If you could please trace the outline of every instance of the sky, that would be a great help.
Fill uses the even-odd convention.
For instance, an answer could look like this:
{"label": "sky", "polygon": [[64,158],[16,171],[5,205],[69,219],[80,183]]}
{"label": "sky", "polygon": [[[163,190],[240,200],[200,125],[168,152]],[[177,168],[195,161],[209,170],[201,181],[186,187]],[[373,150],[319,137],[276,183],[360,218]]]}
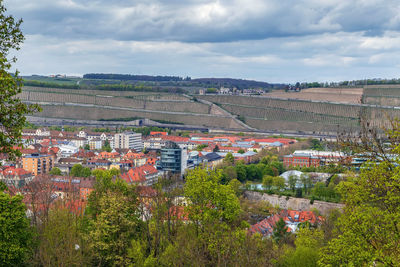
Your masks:
{"label": "sky", "polygon": [[400,0],[222,0],[218,1],[202,0],[3,0],[9,14],[24,20],[22,29],[26,39],[20,51],[16,53],[18,60],[16,67],[23,75],[38,74],[46,75],[55,74],[80,75],[87,73],[120,73],[129,74],[189,76],[193,78],[208,77],[225,77],[251,79],[274,83],[289,83],[308,81],[324,82],[372,78],[400,78]]}

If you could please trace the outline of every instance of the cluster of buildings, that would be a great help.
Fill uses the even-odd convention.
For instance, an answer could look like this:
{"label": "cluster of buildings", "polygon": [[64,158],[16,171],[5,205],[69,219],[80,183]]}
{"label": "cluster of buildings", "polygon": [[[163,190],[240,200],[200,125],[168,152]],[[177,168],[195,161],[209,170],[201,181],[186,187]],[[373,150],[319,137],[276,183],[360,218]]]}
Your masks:
{"label": "cluster of buildings", "polygon": [[201,165],[212,168],[221,163],[228,153],[232,154],[235,159],[250,162],[255,155],[262,149],[275,148],[280,149],[297,142],[293,139],[281,138],[262,138],[239,136],[210,136],[206,134],[194,133],[187,136],[172,136],[165,132],[151,132],[149,136],[143,137],[140,133],[130,132],[117,133],[82,130],[74,132],[56,131],[41,128],[33,130],[27,129],[23,131],[24,148],[18,148],[21,152],[22,156],[14,162],[7,162],[5,155],[0,155],[1,166],[0,171],[0,179],[10,186],[21,187],[30,182],[35,176],[48,174],[55,167],[59,168],[64,175],[68,176],[73,166],[79,164],[91,170],[98,169],[120,169],[121,177],[127,182],[145,186],[156,183],[158,177],[166,173],[184,174],[186,170]]}
{"label": "cluster of buildings", "polygon": [[321,216],[317,216],[313,211],[308,211],[286,210],[282,210],[281,212],[274,214],[263,220],[249,227],[249,232],[253,234],[258,233],[264,236],[268,237],[272,235],[275,226],[277,222],[281,219],[283,219],[286,225],[288,232],[296,232],[298,228],[301,223],[310,223],[311,225],[315,225],[321,223],[323,219]]}
{"label": "cluster of buildings", "polygon": [[[221,95],[261,95],[266,92],[265,91],[261,89],[239,89],[235,87],[231,88],[225,87],[219,87],[221,88],[217,89],[215,93]],[[199,92],[200,95],[203,95],[207,93],[207,89],[200,89]]]}

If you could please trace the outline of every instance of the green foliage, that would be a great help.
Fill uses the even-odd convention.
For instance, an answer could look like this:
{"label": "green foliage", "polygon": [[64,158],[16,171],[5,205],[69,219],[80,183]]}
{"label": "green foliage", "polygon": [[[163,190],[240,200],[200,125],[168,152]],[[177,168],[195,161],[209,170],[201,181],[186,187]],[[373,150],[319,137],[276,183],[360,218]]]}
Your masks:
{"label": "green foliage", "polygon": [[89,177],[91,175],[91,171],[89,167],[84,167],[80,164],[75,164],[71,169],[70,174],[71,176],[76,177]]}
{"label": "green foliage", "polygon": [[11,196],[7,193],[3,192],[5,188],[4,183],[0,191],[0,266],[21,266],[29,256],[32,243],[32,231],[29,224],[29,221],[25,213],[26,211],[25,206],[22,201],[23,197],[21,195]]}
{"label": "green foliage", "polygon": [[242,185],[237,179],[233,179],[229,181],[228,185],[232,188],[236,195],[236,196],[240,196],[242,192]]}
{"label": "green foliage", "polygon": [[235,179],[239,178],[237,176],[236,168],[233,166],[228,166],[223,169],[223,176],[224,180],[229,182],[230,181],[234,179]]}
{"label": "green foliage", "polygon": [[61,170],[57,167],[53,167],[49,173],[49,174],[54,175],[61,175],[62,174]]}
{"label": "green foliage", "polygon": [[288,184],[290,189],[294,192],[295,192],[296,186],[298,179],[296,175],[290,175],[288,178]]}
{"label": "green foliage", "polygon": [[284,178],[280,176],[276,176],[273,181],[273,185],[277,188],[278,192],[282,191],[286,186],[285,180]]}
{"label": "green foliage", "polygon": [[84,149],[88,151],[90,150],[90,148],[89,144],[85,144],[87,145],[84,145]]}
{"label": "green foliage", "polygon": [[197,151],[201,151],[205,148],[209,146],[206,144],[201,144],[197,146],[196,149]]}
{"label": "green foliage", "polygon": [[57,206],[50,210],[48,218],[42,226],[39,234],[37,258],[38,264],[44,266],[82,266],[88,264],[86,255],[84,253],[85,246],[84,245],[79,227],[80,217],[71,212],[67,209],[61,206]]}
{"label": "green foliage", "polygon": [[278,243],[284,242],[289,236],[290,234],[288,231],[288,227],[287,227],[285,222],[281,217],[276,223],[273,229],[273,231],[272,238]]}
{"label": "green foliage", "polygon": [[274,177],[269,175],[265,175],[263,178],[263,185],[266,190],[271,190],[272,187],[274,183]]}
{"label": "green foliage", "polygon": [[232,153],[230,152],[228,153],[227,153],[223,161],[225,164],[233,165],[234,163],[234,157]]}
{"label": "green foliage", "polygon": [[112,151],[110,144],[108,140],[105,140],[104,145],[102,148],[103,151],[110,152]]}
{"label": "green foliage", "polygon": [[215,88],[207,88],[206,91],[207,94],[216,94],[217,93],[217,89]]}
{"label": "green foliage", "polygon": [[184,187],[184,195],[191,201],[188,207],[189,211],[189,216],[194,222],[198,222],[202,227],[206,224],[218,221],[231,222],[236,219],[240,211],[240,205],[234,191],[230,185],[222,185],[220,182],[222,177],[222,173],[220,170],[216,171],[208,171],[204,169],[197,168],[191,171],[190,171],[186,178],[186,183]]}
{"label": "green foliage", "polygon": [[136,207],[131,205],[136,203],[136,201],[132,201],[122,194],[118,192],[107,191],[102,195],[98,201],[98,212],[95,219],[89,220],[87,234],[85,235],[85,239],[88,244],[88,248],[93,252],[93,263],[105,266],[125,266],[133,262],[131,260],[128,256],[128,250],[130,246],[130,241],[137,236],[135,230],[139,223],[138,218],[134,211]]}
{"label": "green foliage", "polygon": [[311,149],[320,151],[324,150],[324,149],[321,143],[318,139],[312,139],[311,142]]}
{"label": "green foliage", "polygon": [[301,188],[297,188],[296,190],[296,194],[295,197],[298,198],[302,198],[303,194],[303,190]]}
{"label": "green foliage", "polygon": [[400,211],[399,207],[400,199],[400,166],[394,166],[392,162],[384,161],[377,164],[367,164],[358,177],[353,179],[348,180],[339,184],[339,190],[344,199],[346,205],[343,214],[338,220],[336,224],[334,237],[323,251],[320,263],[324,265],[372,266],[376,263],[386,266],[396,266],[400,261],[400,248],[399,244],[400,236],[399,232],[400,226]]}
{"label": "green foliage", "polygon": [[18,71],[12,74],[10,72],[12,67],[12,63],[16,63],[16,58],[6,58],[11,53],[16,53],[12,50],[19,50],[24,38],[20,28],[22,20],[17,20],[12,16],[6,14],[6,9],[3,5],[3,1],[0,1],[0,97],[0,123],[1,127],[0,136],[0,153],[6,153],[10,159],[15,159],[16,156],[20,156],[20,152],[14,147],[22,145],[21,132],[27,120],[24,115],[40,111],[39,105],[27,105],[21,101],[21,99],[15,96],[21,92],[22,85],[22,81],[19,77]]}
{"label": "green foliage", "polygon": [[245,152],[243,149],[239,149],[238,152],[240,154],[244,154]]}
{"label": "green foliage", "polygon": [[91,253],[92,257],[92,263],[96,265],[109,266],[124,266],[133,263],[129,255],[129,249],[131,244],[131,240],[138,237],[138,227],[140,227],[138,208],[138,201],[134,186],[128,185],[120,179],[113,181],[113,177],[118,174],[118,170],[112,170],[108,171],[102,170],[95,170],[93,174],[96,176],[96,182],[94,190],[90,195],[87,209],[86,210],[86,218],[84,238]]}
{"label": "green foliage", "polygon": [[320,248],[324,246],[324,236],[322,231],[318,229],[301,228],[296,232],[295,249],[293,250],[287,250],[283,256],[280,260],[279,266],[286,266],[301,267],[305,266],[310,267],[317,267],[319,258],[320,257],[319,252]]}

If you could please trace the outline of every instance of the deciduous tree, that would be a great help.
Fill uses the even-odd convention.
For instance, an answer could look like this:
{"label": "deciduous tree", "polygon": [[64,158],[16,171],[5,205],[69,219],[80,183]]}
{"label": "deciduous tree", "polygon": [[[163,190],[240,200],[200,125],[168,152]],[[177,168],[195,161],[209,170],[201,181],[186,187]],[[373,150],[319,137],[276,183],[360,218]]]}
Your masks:
{"label": "deciduous tree", "polygon": [[11,160],[20,155],[20,151],[14,148],[21,145],[21,133],[26,121],[25,115],[34,112],[39,111],[39,106],[35,105],[31,105],[29,106],[22,102],[16,95],[21,93],[22,81],[18,76],[18,71],[12,74],[10,72],[12,64],[16,62],[16,58],[9,58],[10,51],[15,50],[19,50],[24,38],[20,28],[22,20],[17,20],[12,16],[6,14],[6,9],[3,4],[3,1],[0,1],[0,153],[6,153]]}

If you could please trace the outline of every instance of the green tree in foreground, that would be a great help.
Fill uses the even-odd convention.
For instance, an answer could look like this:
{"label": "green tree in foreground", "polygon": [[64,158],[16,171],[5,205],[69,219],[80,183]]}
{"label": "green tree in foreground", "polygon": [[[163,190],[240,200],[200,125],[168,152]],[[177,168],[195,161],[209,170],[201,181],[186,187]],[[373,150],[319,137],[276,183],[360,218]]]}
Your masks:
{"label": "green tree in foreground", "polygon": [[26,211],[25,206],[22,201],[23,197],[21,195],[11,196],[4,191],[7,190],[5,185],[0,181],[0,266],[21,266],[25,261],[28,258],[32,243],[32,232],[30,228],[29,220],[26,216]]}
{"label": "green tree in foreground", "polygon": [[369,152],[374,162],[367,162],[363,167],[358,177],[350,178],[338,184],[338,190],[346,204],[343,213],[337,220],[332,234],[333,238],[322,251],[321,258],[319,262],[321,266],[399,266],[400,262],[400,160],[400,125],[398,121],[392,121],[392,128],[386,131],[386,137],[382,143],[373,130],[368,130],[362,135],[364,141],[360,147],[357,142],[347,142],[343,145],[349,145],[351,151],[358,153]]}
{"label": "green tree in foreground", "polygon": [[0,1],[0,97],[0,153],[6,153],[10,159],[14,159],[15,157],[20,155],[20,152],[13,147],[21,145],[21,132],[26,122],[25,115],[39,111],[39,106],[35,105],[28,106],[22,102],[20,98],[14,97],[18,94],[21,93],[22,81],[18,76],[18,70],[13,74],[9,73],[13,63],[16,63],[16,58],[8,59],[9,54],[11,50],[19,50],[24,37],[20,29],[22,20],[16,21],[13,16],[6,15],[6,9],[3,5],[3,1]]}
{"label": "green tree in foreground", "polygon": [[36,262],[42,266],[83,266],[88,264],[87,259],[84,254],[84,247],[79,227],[80,218],[69,210],[62,206],[59,205],[50,210],[47,221],[41,226],[42,230],[38,235],[39,237],[39,244]]}
{"label": "green tree in foreground", "polygon": [[184,187],[184,193],[190,202],[188,206],[189,212],[189,216],[197,225],[204,227],[207,223],[211,223],[218,221],[232,222],[239,215],[240,209],[239,201],[234,191],[230,185],[224,185],[220,183],[222,176],[222,171],[207,170],[205,169],[197,168],[191,171],[190,171],[186,178],[186,183]]}

